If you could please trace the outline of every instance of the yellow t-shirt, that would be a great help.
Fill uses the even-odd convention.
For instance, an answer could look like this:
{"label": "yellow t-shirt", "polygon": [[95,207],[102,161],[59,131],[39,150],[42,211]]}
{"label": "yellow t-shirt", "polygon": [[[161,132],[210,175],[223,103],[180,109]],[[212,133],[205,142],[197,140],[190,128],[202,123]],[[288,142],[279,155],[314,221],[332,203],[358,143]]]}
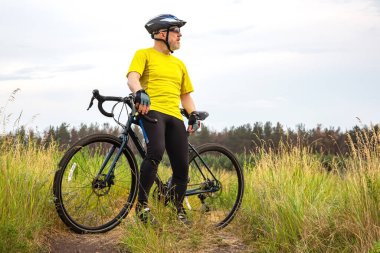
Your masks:
{"label": "yellow t-shirt", "polygon": [[140,80],[142,87],[150,97],[151,104],[150,109],[173,116],[179,119],[183,120],[182,116],[179,109],[180,101],[180,95],[191,92],[194,90],[186,68],[183,62],[174,56],[164,54],[152,48],[138,50],[135,54],[130,65],[127,75],[131,72],[137,72],[141,75]]}

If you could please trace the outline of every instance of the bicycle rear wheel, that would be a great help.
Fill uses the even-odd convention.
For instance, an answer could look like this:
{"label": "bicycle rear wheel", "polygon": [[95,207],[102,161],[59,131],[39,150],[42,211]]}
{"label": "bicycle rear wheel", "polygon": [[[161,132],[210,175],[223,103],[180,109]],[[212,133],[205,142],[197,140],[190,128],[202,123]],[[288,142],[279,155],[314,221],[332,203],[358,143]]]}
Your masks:
{"label": "bicycle rear wheel", "polygon": [[[94,233],[105,232],[117,226],[130,210],[135,199],[137,191],[138,173],[136,162],[132,152],[128,147],[123,149],[120,157],[116,162],[114,171],[111,175],[110,180],[106,181],[106,176],[110,169],[112,163],[121,146],[121,140],[113,135],[105,134],[95,134],[86,137],[80,140],[71,147],[64,155],[59,164],[59,168],[55,173],[53,189],[55,205],[58,213],[63,222],[74,231],[78,233]],[[105,164],[104,170],[100,173],[101,164]],[[107,161],[106,156],[109,155],[110,159]]]}
{"label": "bicycle rear wheel", "polygon": [[236,158],[233,153],[224,147],[217,144],[206,144],[196,148],[197,153],[193,151],[190,155],[189,164],[189,181],[185,199],[184,206],[193,211],[194,215],[199,215],[199,219],[218,228],[224,228],[233,219],[241,204],[244,190],[244,177],[240,166]]}

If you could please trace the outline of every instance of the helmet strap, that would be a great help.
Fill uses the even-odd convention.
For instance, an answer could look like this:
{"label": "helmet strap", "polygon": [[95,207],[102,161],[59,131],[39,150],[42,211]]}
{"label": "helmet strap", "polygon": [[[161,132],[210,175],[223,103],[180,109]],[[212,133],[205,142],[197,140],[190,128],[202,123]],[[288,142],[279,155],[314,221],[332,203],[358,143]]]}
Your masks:
{"label": "helmet strap", "polygon": [[154,33],[151,34],[152,39],[157,40],[155,41],[160,41],[164,42],[170,52],[170,53],[174,53],[173,52],[170,47],[169,42],[169,32],[170,32],[169,28],[167,28],[167,32],[165,41],[164,39],[159,39],[154,37]]}

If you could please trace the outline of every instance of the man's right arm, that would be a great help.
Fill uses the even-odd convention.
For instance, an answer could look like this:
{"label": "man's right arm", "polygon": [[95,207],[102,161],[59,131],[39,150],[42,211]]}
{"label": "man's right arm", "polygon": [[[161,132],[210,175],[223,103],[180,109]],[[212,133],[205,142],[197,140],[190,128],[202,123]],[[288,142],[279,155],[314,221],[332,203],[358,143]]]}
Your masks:
{"label": "man's right arm", "polygon": [[141,84],[140,83],[140,77],[141,75],[137,72],[133,72],[133,71],[127,74],[127,76],[128,82],[127,82],[130,89],[136,96],[135,100],[135,104],[138,111],[139,112],[143,114],[147,114],[150,109],[150,99],[149,97],[142,88]]}
{"label": "man's right arm", "polygon": [[128,82],[127,82],[130,89],[135,95],[137,91],[142,89],[140,82],[140,79],[141,75],[137,72],[129,72],[127,76]]}

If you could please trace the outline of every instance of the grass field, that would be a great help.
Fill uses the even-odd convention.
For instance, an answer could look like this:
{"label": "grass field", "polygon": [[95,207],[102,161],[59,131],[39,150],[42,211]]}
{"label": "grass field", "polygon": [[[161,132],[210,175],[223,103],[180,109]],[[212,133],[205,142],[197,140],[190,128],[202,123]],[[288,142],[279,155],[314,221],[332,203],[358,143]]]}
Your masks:
{"label": "grass field", "polygon": [[[351,143],[351,155],[344,158],[344,169],[338,164],[331,164],[332,171],[327,172],[320,160],[310,153],[308,148],[284,145],[281,151],[276,153],[270,151],[248,156],[244,165],[245,181],[245,193],[241,209],[233,222],[222,231],[226,236],[232,235],[245,243],[241,251],[252,252],[380,252],[380,133],[360,134],[358,144]],[[57,234],[67,230],[57,216],[53,202],[52,183],[57,164],[62,154],[54,144],[46,148],[36,146],[33,142],[25,143],[2,139],[0,146],[0,252],[41,252],[48,251],[46,235],[53,233]],[[158,232],[155,228],[141,226],[130,217],[120,225],[123,232],[119,244],[121,249],[134,252],[202,252],[220,243],[220,233],[198,221],[189,229],[171,223],[169,210],[158,205],[153,208],[162,225]]]}

